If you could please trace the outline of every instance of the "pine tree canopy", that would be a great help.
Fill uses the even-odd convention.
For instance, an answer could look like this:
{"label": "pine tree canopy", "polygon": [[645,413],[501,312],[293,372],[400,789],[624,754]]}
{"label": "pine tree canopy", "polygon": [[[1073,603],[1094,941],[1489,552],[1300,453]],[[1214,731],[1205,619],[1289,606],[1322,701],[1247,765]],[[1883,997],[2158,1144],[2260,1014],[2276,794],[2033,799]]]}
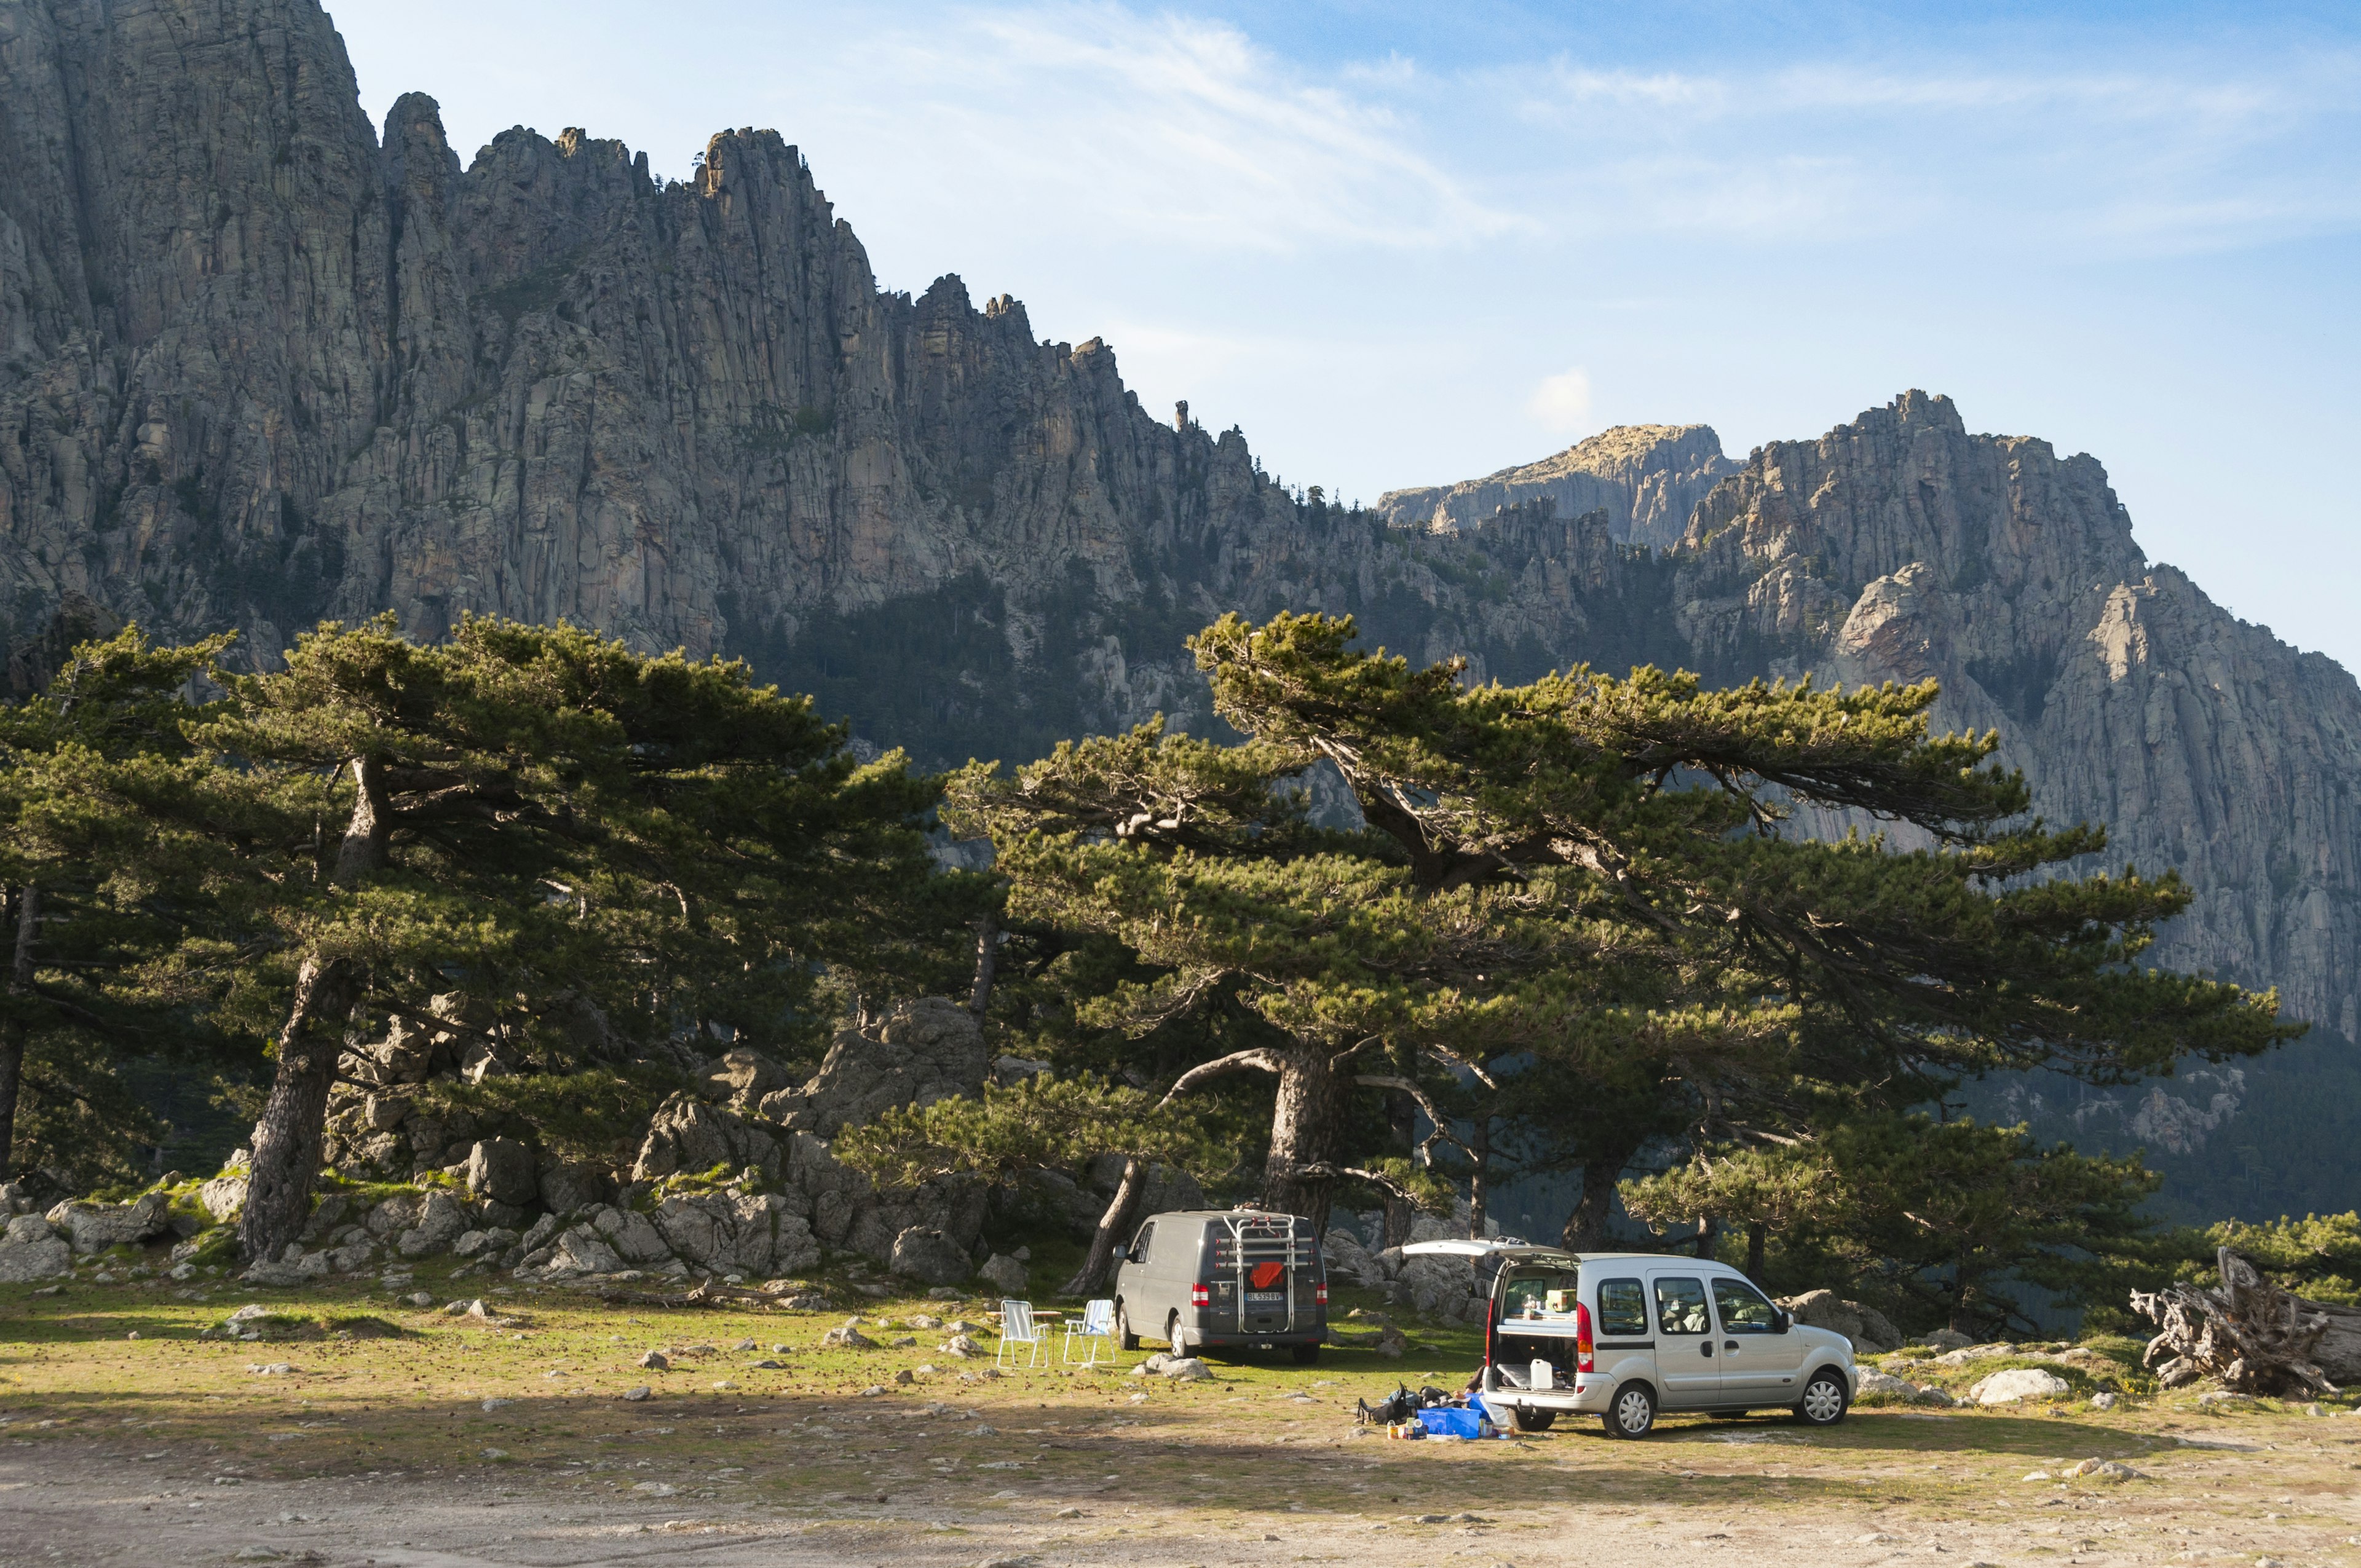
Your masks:
{"label": "pine tree canopy", "polygon": [[[2142,968],[2137,956],[2190,894],[2175,876],[2066,874],[2105,846],[2101,830],[2026,822],[2024,780],[1991,762],[1995,739],[1927,733],[1934,685],[1838,691],[1763,681],[1722,692],[1649,668],[1619,679],[1579,667],[1519,687],[1470,684],[1459,662],[1426,667],[1356,649],[1350,618],[1282,615],[1258,628],[1231,615],[1191,640],[1221,716],[1247,738],[1229,746],[1145,726],[1126,736],[1071,743],[1008,778],[972,769],[952,787],[954,825],[993,838],[1014,917],[1115,938],[1153,973],[1094,1003],[1094,1021],[1137,1032],[1207,1005],[1244,1010],[1268,1031],[1262,1040],[1188,1070],[1180,1088],[1242,1070],[1278,1078],[1265,1200],[1320,1218],[1345,1160],[1390,1152],[1344,1147],[1355,1096],[1367,1089],[1412,1094],[1444,1141],[1467,1143],[1446,1100],[1540,1060],[1607,1085],[1645,1079],[1686,1102],[1708,1139],[1773,1132],[1828,1102],[1913,1104],[1973,1073],[2043,1065],[2103,1083],[2166,1070],[2182,1055],[2247,1055],[2290,1036],[2270,995]],[[1312,825],[1298,780],[1324,763],[1349,786],[1364,826],[1347,830]],[[1802,837],[1804,822],[1852,827],[1841,839]]]}
{"label": "pine tree canopy", "polygon": [[[893,965],[908,906],[939,898],[923,830],[939,785],[908,772],[899,752],[862,764],[804,699],[754,685],[742,663],[641,655],[595,632],[470,618],[438,647],[409,643],[388,620],[355,629],[328,624],[299,640],[280,671],[227,677],[226,710],[190,728],[198,745],[231,760],[278,829],[247,850],[278,961],[249,970],[244,1017],[279,1024],[279,1078],[259,1129],[244,1226],[248,1251],[265,1255],[293,1234],[317,1157],[326,1085],[349,1022],[368,1014],[474,1032],[479,1058],[543,1075],[647,1050],[682,1029],[759,1026],[770,1039],[819,1032],[829,1022],[816,1003],[825,962],[856,975]],[[454,992],[467,1006],[434,1005]]]}

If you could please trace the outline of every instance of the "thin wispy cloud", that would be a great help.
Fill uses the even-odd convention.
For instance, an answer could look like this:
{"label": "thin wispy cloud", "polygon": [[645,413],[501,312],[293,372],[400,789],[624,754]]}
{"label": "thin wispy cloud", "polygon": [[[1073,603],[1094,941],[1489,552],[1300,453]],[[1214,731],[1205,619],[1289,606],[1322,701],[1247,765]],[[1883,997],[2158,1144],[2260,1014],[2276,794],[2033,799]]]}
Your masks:
{"label": "thin wispy cloud", "polygon": [[[1321,80],[1266,52],[1230,25],[1170,13],[1145,15],[1113,5],[964,11],[924,30],[888,29],[855,43],[822,91],[829,115],[857,121],[882,154],[923,144],[961,184],[1001,201],[1013,192],[1088,214],[1090,223],[1202,247],[1287,252],[1323,243],[1416,247],[1503,233],[1524,223],[1518,214],[1478,199],[1448,169],[1421,149],[1419,131],[1373,92],[1380,81],[1365,76]],[[797,102],[811,105],[810,84],[797,84]]]}
{"label": "thin wispy cloud", "polygon": [[1742,241],[1838,241],[1903,233],[1966,246],[2050,244],[2084,256],[2217,248],[2349,229],[2361,216],[2361,55],[2331,49],[2302,60],[1996,71],[1894,60],[1769,67],[1756,71],[1629,71],[1565,59],[1478,73],[1531,137],[1525,148],[1537,183],[1556,188],[1568,230],[1587,235],[1645,229],[1724,234]]}

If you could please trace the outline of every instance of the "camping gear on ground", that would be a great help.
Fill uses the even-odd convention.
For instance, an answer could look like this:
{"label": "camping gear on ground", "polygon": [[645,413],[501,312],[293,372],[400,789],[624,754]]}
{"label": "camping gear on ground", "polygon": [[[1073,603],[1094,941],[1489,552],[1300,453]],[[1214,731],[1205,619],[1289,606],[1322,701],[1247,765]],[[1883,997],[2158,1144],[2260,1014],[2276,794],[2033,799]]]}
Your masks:
{"label": "camping gear on ground", "polygon": [[1422,1409],[1417,1412],[1417,1420],[1429,1437],[1449,1437],[1471,1440],[1492,1438],[1500,1435],[1481,1398],[1471,1397],[1464,1406],[1440,1405]]}
{"label": "camping gear on ground", "polygon": [[1085,1359],[1081,1365],[1087,1366],[1096,1364],[1102,1348],[1107,1349],[1111,1360],[1115,1330],[1113,1299],[1089,1300],[1081,1321],[1069,1320],[1063,1324],[1065,1332],[1060,1353],[1061,1363],[1071,1362],[1072,1351],[1077,1339],[1084,1342]]}
{"label": "camping gear on ground", "polygon": [[1002,1319],[1000,1339],[995,1359],[996,1365],[1006,1365],[1013,1358],[1013,1346],[1023,1344],[1028,1349],[1027,1367],[1039,1365],[1046,1357],[1047,1326],[1037,1323],[1031,1304],[1027,1301],[1005,1299],[1002,1302]]}

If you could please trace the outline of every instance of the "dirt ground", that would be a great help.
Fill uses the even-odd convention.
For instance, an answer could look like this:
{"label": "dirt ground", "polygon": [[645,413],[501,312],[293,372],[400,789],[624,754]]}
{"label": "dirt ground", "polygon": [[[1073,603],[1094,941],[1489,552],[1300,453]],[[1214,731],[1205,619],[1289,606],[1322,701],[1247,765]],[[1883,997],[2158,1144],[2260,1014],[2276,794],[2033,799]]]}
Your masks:
{"label": "dirt ground", "polygon": [[[197,1564],[269,1561],[448,1568],[477,1564],[1589,1564],[1681,1551],[1731,1563],[1872,1564],[1933,1556],[1954,1563],[2361,1563],[2361,1422],[2344,1403],[2200,1408],[2193,1395],[2134,1396],[2103,1413],[2081,1398],[1997,1410],[1861,1409],[1836,1429],[1806,1432],[1778,1418],[1668,1420],[1647,1442],[1611,1442],[1591,1422],[1505,1442],[1405,1443],[1361,1434],[1351,1412],[1402,1378],[1455,1387],[1476,1362],[1471,1334],[1431,1327],[1406,1362],[1333,1350],[1319,1365],[1216,1362],[1214,1381],[1180,1385],[1109,1371],[1026,1370],[994,1378],[940,1351],[948,1331],[911,1325],[915,1315],[980,1320],[980,1302],[860,1301],[875,1349],[822,1348],[818,1336],[845,1316],[617,1306],[554,1292],[485,1297],[491,1321],[418,1309],[354,1286],[299,1294],[217,1287],[203,1300],[137,1279],[44,1297],[0,1287],[0,1563]],[[195,1338],[248,1300],[272,1311],[257,1343]],[[2121,1460],[2141,1475],[2114,1484],[2059,1475],[2089,1458]],[[420,1280],[439,1304],[465,1288]],[[670,1354],[667,1371],[637,1365],[653,1348]]]}

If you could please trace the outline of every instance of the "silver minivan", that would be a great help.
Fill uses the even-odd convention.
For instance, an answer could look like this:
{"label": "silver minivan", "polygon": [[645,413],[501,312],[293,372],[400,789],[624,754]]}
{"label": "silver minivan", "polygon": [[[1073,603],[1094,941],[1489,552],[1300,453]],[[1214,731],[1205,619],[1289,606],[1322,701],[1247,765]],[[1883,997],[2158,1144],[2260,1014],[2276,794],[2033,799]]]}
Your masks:
{"label": "silver minivan", "polygon": [[1521,1431],[1544,1430],[1566,1410],[1598,1415],[1612,1438],[1645,1437],[1660,1410],[1738,1415],[1753,1409],[1784,1408],[1807,1425],[1827,1426],[1842,1420],[1860,1385],[1850,1341],[1833,1332],[1795,1323],[1738,1270],[1715,1261],[1665,1255],[1569,1253],[1562,1249],[1514,1241],[1448,1239],[1411,1244],[1404,1254],[1464,1257],[1492,1272],[1481,1390],[1485,1405]]}

